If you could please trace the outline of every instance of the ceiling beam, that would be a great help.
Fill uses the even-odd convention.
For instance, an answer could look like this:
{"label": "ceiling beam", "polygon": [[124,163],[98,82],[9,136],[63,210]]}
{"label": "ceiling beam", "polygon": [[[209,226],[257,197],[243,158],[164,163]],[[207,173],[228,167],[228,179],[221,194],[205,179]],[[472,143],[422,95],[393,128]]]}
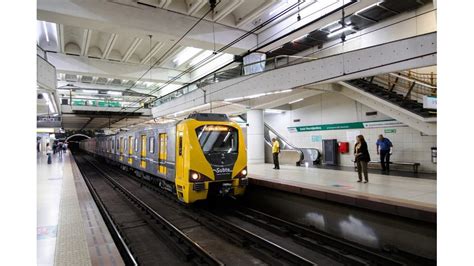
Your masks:
{"label": "ceiling beam", "polygon": [[94,119],[94,117],[90,117],[88,121],[82,126],[80,130],[82,130],[88,126]]}
{"label": "ceiling beam", "polygon": [[92,32],[92,30],[86,29],[85,28],[83,35],[82,43],[81,48],[81,55],[83,56],[87,56],[90,43]]}
{"label": "ceiling beam", "polygon": [[133,54],[139,45],[142,41],[143,39],[136,37],[130,46],[125,53],[121,61],[124,62],[128,61],[129,59]]}
{"label": "ceiling beam", "polygon": [[[128,5],[119,4],[120,1],[109,1],[43,0],[37,2],[37,19],[45,21],[91,29],[101,31],[105,29],[109,32],[127,36],[140,36],[144,37],[148,35],[157,36],[161,42],[167,42],[171,40],[177,40],[200,19],[199,18],[158,8],[140,9]],[[211,49],[214,45],[214,38],[209,38],[213,33],[213,22],[205,19],[198,23],[191,33],[186,35],[180,42],[180,45],[197,47],[203,49]],[[216,33],[215,37],[215,41],[218,47],[225,45],[246,33],[246,30],[238,29],[233,26],[228,26],[217,23],[214,28]],[[251,34],[251,35],[232,46],[225,52],[236,54],[240,54],[247,51],[257,45],[257,34]],[[199,1],[204,5],[208,3],[207,0]],[[202,6],[204,9],[208,7]]]}
{"label": "ceiling beam", "polygon": [[112,33],[107,43],[102,56],[102,59],[107,59],[107,58],[112,50],[113,47],[117,39],[118,35],[119,34]]}

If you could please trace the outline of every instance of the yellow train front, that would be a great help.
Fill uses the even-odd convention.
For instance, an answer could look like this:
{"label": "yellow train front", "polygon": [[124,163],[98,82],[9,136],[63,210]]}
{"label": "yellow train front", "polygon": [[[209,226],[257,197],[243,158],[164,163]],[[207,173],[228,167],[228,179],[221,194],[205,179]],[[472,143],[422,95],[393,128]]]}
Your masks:
{"label": "yellow train front", "polygon": [[212,196],[227,195],[238,196],[243,194],[248,183],[247,174],[247,157],[245,143],[241,128],[237,123],[230,121],[225,114],[214,114],[196,113],[181,121],[164,125],[154,125],[119,133],[112,136],[101,137],[85,141],[80,145],[82,149],[105,158],[108,162],[118,165],[123,169],[132,171],[138,176],[148,180],[176,194],[179,199],[187,203],[204,200]]}

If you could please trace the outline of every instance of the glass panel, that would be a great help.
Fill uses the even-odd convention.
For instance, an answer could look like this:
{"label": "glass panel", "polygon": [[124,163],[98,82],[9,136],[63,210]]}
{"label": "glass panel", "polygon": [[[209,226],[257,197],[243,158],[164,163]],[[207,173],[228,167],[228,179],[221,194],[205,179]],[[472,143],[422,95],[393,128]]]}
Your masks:
{"label": "glass panel", "polygon": [[228,126],[214,125],[205,125],[207,126],[202,126],[196,129],[196,132],[199,142],[204,153],[212,153],[216,152],[220,153],[224,152],[229,153],[234,153],[238,152],[238,133],[237,129]]}

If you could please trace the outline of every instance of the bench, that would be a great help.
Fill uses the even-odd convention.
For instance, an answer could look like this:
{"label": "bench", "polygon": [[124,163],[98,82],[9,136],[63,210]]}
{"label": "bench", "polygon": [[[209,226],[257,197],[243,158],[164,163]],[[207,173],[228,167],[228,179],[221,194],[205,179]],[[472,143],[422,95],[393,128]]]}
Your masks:
{"label": "bench", "polygon": [[[414,162],[396,162],[390,161],[390,164],[393,165],[411,166],[413,169],[413,171],[415,174],[418,173],[418,169],[420,165],[420,163]],[[368,166],[374,165],[375,164],[379,166],[381,162],[379,161],[370,161],[368,164]],[[354,163],[354,169],[357,170],[357,165],[355,161],[354,160],[350,160]]]}

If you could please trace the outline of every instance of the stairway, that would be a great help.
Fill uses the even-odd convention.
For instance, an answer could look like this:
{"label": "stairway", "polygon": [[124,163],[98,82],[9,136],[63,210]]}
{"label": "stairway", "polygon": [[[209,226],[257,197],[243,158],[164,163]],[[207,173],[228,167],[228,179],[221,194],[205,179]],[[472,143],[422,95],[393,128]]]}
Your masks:
{"label": "stairway", "polygon": [[415,97],[411,97],[411,90],[408,89],[403,95],[400,90],[394,90],[393,84],[389,88],[388,84],[384,87],[382,82],[376,82],[376,80],[380,80],[380,77],[370,77],[368,78],[363,78],[350,80],[345,82],[359,89],[378,97],[382,99],[405,109],[424,118],[431,118],[437,116],[436,110],[427,109],[423,108],[423,104],[419,102],[420,98],[417,101]]}

